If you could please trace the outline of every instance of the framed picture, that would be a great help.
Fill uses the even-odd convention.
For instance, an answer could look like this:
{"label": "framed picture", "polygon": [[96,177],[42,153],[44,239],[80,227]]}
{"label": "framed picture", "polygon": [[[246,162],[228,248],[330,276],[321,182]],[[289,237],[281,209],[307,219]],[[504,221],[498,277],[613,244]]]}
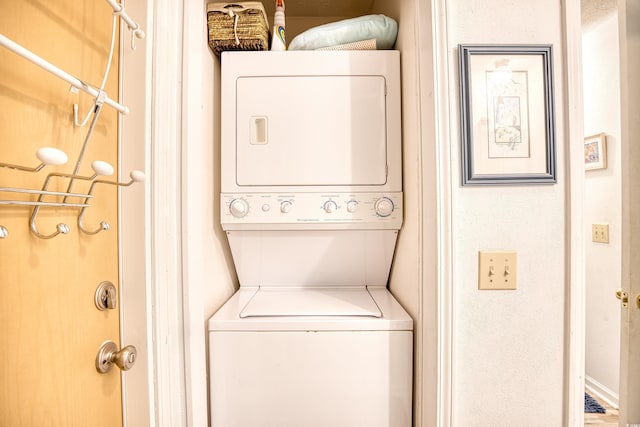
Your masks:
{"label": "framed picture", "polygon": [[600,133],[600,134],[589,136],[585,138],[584,147],[584,158],[585,170],[602,169],[606,168],[606,137],[604,133]]}
{"label": "framed picture", "polygon": [[548,184],[556,183],[555,131],[552,53],[552,45],[470,45],[460,44],[458,48],[459,65],[463,185]]}

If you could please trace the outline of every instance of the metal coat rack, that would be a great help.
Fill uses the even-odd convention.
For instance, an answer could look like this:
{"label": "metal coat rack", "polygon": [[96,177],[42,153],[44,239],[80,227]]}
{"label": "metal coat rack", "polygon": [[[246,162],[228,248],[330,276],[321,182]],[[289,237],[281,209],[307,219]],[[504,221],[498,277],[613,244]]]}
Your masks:
{"label": "metal coat rack", "polygon": [[[96,178],[113,175],[114,168],[106,162],[97,160],[92,163],[93,175],[89,176],[78,175],[83,158],[102,108],[105,104],[115,109],[122,114],[129,114],[129,108],[109,98],[103,89],[110,67],[114,46],[116,22],[119,18],[125,23],[131,32],[131,49],[136,50],[135,40],[144,38],[145,34],[139,25],[126,13],[124,6],[113,0],[106,0],[113,10],[112,43],[103,81],[98,89],[64,71],[0,33],[0,45],[21,56],[70,84],[73,91],[81,90],[94,98],[94,105],[82,121],[78,121],[77,105],[74,105],[74,123],[78,126],[84,126],[92,114],[93,116],[74,169],[72,173],[49,173],[40,189],[13,187],[0,187],[0,193],[17,193],[39,195],[36,201],[9,199],[0,199],[0,206],[12,205],[33,206],[29,224],[32,234],[42,239],[50,239],[60,234],[67,234],[70,230],[67,224],[58,223],[54,232],[46,234],[40,232],[36,224],[40,207],[47,206],[70,208],[81,208],[77,220],[79,231],[91,235],[109,229],[109,224],[102,220],[98,228],[89,231],[83,224],[83,215],[93,196],[94,187],[99,184],[125,187],[144,180],[145,174],[141,171],[132,171],[128,182],[111,181]],[[43,147],[36,151],[36,156],[40,163],[34,167],[0,162],[0,167],[31,173],[38,172],[47,166],[65,165],[69,157],[59,149],[51,147]],[[53,178],[64,178],[70,180],[66,192],[52,191],[47,188]],[[72,187],[75,180],[92,182],[87,193],[72,192]],[[0,224],[0,240],[9,236],[9,230]],[[52,197],[57,200],[44,200],[45,197]]]}

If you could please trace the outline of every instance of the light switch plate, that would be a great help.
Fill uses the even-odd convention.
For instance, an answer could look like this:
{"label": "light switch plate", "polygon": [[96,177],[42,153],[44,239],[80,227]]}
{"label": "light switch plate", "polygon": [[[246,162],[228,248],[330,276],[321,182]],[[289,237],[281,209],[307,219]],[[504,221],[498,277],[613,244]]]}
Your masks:
{"label": "light switch plate", "polygon": [[609,225],[605,223],[593,223],[592,226],[592,241],[599,243],[609,243]]}
{"label": "light switch plate", "polygon": [[479,264],[478,289],[483,290],[516,290],[517,268],[517,253],[512,251],[479,251]]}

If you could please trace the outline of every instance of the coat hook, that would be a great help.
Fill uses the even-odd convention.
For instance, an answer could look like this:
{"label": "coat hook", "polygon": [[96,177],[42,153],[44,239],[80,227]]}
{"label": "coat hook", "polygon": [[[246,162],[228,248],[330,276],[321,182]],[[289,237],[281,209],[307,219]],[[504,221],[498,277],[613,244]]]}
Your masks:
{"label": "coat hook", "polygon": [[[42,188],[42,192],[46,192],[51,178],[56,177],[93,181],[100,175],[105,175],[107,176],[113,174],[113,168],[109,163],[102,161],[93,161],[92,166],[94,173],[92,176],[81,176],[72,174],[54,173],[49,174],[45,180]],[[50,239],[60,234],[67,234],[69,231],[69,227],[63,223],[59,223],[55,232],[48,235],[44,235],[39,232],[36,225],[36,220],[41,206],[35,206],[32,213],[30,221],[30,228],[32,233],[37,237],[44,239]],[[45,194],[40,194],[37,202],[41,202]],[[88,196],[85,200],[89,200]]]}
{"label": "coat hook", "polygon": [[[84,203],[88,205],[89,200],[92,196],[93,191],[96,184],[103,184],[127,187],[131,185],[135,182],[141,182],[145,180],[145,173],[139,170],[135,170],[130,173],[130,182],[118,182],[102,180],[97,180],[93,181],[87,194],[87,197]],[[94,230],[86,230],[83,224],[83,218],[85,210],[88,206],[84,206],[81,210],[78,216],[77,223],[80,230],[84,233],[90,235],[94,235],[102,231],[109,230],[110,226],[108,222],[104,221],[100,222],[98,227]]]}
{"label": "coat hook", "polygon": [[131,31],[131,48],[134,52],[136,49],[136,38],[144,39],[145,37],[145,32],[140,28],[139,24],[135,23],[135,27],[133,28],[130,27]]}
{"label": "coat hook", "polygon": [[103,105],[107,97],[107,95],[105,91],[100,88],[92,106],[88,111],[81,123],[78,119],[78,104],[73,104],[73,110],[74,122],[75,126],[80,127],[85,127],[92,113],[96,114],[101,106]]}
{"label": "coat hook", "polygon": [[56,148],[50,147],[42,147],[36,151],[36,156],[41,162],[37,167],[28,167],[0,162],[0,167],[4,167],[23,171],[34,172],[38,172],[46,166],[49,165],[62,165],[66,163],[68,159],[67,155],[62,151]]}
{"label": "coat hook", "polygon": [[78,117],[79,117],[78,112],[78,104],[73,103],[73,109],[74,125],[78,127],[82,127],[86,126],[87,123],[91,114],[91,113],[95,111],[95,104],[93,104],[92,108],[88,110],[88,111],[84,118],[81,122],[79,122]]}
{"label": "coat hook", "polygon": [[124,21],[127,25],[131,33],[131,49],[134,50],[136,49],[135,38],[145,39],[145,32],[140,28],[139,24],[132,19],[125,11],[124,5],[118,3],[114,0],[106,0],[112,7],[114,11],[113,13],[114,17],[118,17]]}
{"label": "coat hook", "polygon": [[136,41],[135,43],[136,38],[144,39],[146,35],[144,31],[140,28],[139,24],[136,23],[134,28],[131,28],[131,49],[135,51],[136,49]]}
{"label": "coat hook", "polygon": [[[32,233],[38,237],[42,239],[50,239],[60,234],[68,234],[70,228],[66,224],[62,223],[58,223],[56,227],[56,231],[48,235],[44,235],[39,232],[35,224],[35,219],[32,217],[30,224],[30,228]],[[37,205],[36,209],[40,207]]]}

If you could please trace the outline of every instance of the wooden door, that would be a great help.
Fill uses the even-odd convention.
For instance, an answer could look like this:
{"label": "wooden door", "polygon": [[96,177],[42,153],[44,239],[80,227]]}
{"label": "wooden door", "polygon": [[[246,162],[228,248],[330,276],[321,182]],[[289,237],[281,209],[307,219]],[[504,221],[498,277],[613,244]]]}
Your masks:
{"label": "wooden door", "polygon": [[[0,426],[122,426],[122,414],[120,371],[116,368],[105,374],[99,374],[95,367],[95,358],[102,341],[112,340],[120,347],[118,310],[99,311],[94,304],[94,293],[100,282],[109,281],[118,287],[117,187],[104,185],[97,188],[84,218],[84,226],[94,230],[102,219],[110,223],[111,229],[92,236],[82,233],[76,224],[79,208],[42,208],[35,223],[39,232],[45,235],[55,231],[58,222],[69,225],[70,233],[49,239],[38,238],[28,229],[32,207],[0,206],[0,224],[8,230],[8,236],[0,240]],[[56,147],[68,154],[69,162],[61,166],[48,166],[36,173],[0,168],[0,186],[40,189],[47,174],[54,172],[69,173],[73,171],[89,127],[73,126],[72,104],[78,103],[80,114],[84,116],[94,101],[84,93],[70,93],[68,84],[5,48],[0,47],[0,162],[30,166],[38,165],[35,151],[42,146]],[[111,37],[112,9],[105,1],[62,0],[53,2],[0,0],[0,33],[28,49],[72,75],[94,86],[100,86],[108,57]],[[117,114],[111,107],[104,106],[84,156],[80,170],[81,175],[92,175],[91,162],[101,160],[117,166]],[[117,51],[105,89],[111,98],[117,98],[118,88]],[[0,199],[35,200],[35,196],[1,192]],[[69,182],[65,179],[52,179],[50,190],[63,191]],[[89,186],[76,183],[73,192],[86,192]]]}
{"label": "wooden door", "polygon": [[638,165],[640,161],[640,83],[638,79],[640,72],[640,3],[636,0],[620,0],[619,6],[621,77],[622,181],[622,286],[627,295],[628,302],[621,310],[621,353],[620,374],[620,426],[640,425],[640,234],[640,169]]}

